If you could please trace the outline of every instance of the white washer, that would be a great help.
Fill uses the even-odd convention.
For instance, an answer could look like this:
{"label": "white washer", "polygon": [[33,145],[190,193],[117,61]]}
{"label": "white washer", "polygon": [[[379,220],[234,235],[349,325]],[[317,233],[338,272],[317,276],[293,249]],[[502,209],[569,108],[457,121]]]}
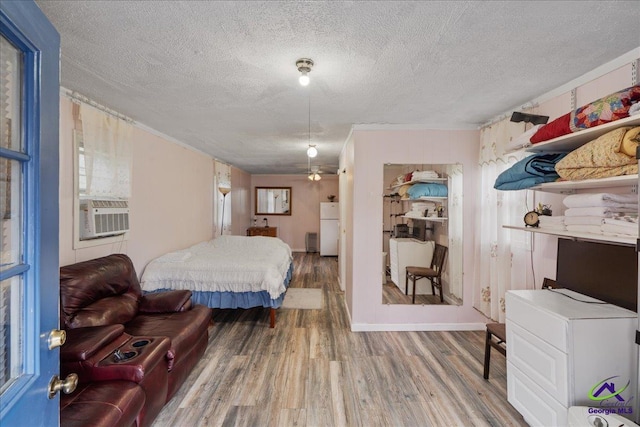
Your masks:
{"label": "white washer", "polygon": [[568,427],[640,427],[639,425],[617,414],[607,414],[602,408],[592,408],[581,406],[576,406],[568,408]]}

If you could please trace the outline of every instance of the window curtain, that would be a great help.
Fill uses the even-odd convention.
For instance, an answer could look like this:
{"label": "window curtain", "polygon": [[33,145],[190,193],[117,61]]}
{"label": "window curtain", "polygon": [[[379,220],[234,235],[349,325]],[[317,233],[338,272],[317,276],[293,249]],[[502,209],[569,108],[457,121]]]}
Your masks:
{"label": "window curtain", "polygon": [[214,201],[214,217],[216,220],[214,227],[216,235],[227,234],[231,234],[231,210],[232,206],[230,193],[231,189],[231,167],[227,164],[215,160],[214,169],[215,167],[215,177],[214,188],[215,194]]}
{"label": "window curtain", "polygon": [[82,123],[82,141],[84,149],[84,162],[86,173],[86,185],[85,196],[100,198],[131,198],[132,142],[132,135],[133,127],[125,121],[112,116],[86,104],[80,104],[80,116]]}
{"label": "window curtain", "polygon": [[481,145],[479,162],[480,170],[479,191],[480,195],[478,215],[475,226],[475,254],[474,307],[493,320],[500,322],[505,322],[505,294],[507,290],[531,288],[530,267],[531,233],[518,230],[505,229],[502,225],[523,225],[522,217],[532,206],[532,192],[526,190],[514,191],[498,191],[493,188],[495,181],[499,174],[530,154],[525,152],[505,153],[504,147],[511,140],[525,131],[525,123],[511,123],[508,118],[481,129]]}

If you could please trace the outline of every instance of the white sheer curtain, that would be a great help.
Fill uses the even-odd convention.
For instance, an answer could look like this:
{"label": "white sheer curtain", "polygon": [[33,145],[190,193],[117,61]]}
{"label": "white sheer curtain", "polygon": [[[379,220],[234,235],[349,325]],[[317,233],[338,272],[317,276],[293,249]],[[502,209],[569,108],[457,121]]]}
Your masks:
{"label": "white sheer curtain", "polygon": [[123,120],[119,119],[86,104],[80,104],[80,116],[82,123],[82,140],[84,151],[84,162],[86,173],[86,189],[84,195],[90,197],[131,198],[132,143],[132,126]]}
{"label": "white sheer curtain", "polygon": [[[476,250],[475,256],[474,307],[493,320],[501,322],[505,321],[505,294],[507,290],[531,288],[529,275],[530,265],[531,234],[523,231],[506,229],[502,225],[523,225],[522,219],[527,210],[527,200],[532,198],[530,191],[498,191],[493,188],[496,179],[499,174],[530,153],[518,152],[510,154],[504,152],[505,144],[525,131],[524,123],[512,123],[507,118],[481,130],[480,169],[480,178],[479,187],[480,195],[478,217],[475,228]],[[532,200],[528,201],[529,208],[532,208]]]}

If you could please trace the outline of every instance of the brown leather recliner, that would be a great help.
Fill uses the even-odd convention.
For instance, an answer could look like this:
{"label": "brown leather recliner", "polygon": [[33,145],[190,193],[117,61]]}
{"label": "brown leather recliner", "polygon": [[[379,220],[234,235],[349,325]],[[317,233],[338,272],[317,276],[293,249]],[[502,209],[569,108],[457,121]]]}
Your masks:
{"label": "brown leather recliner", "polygon": [[[208,327],[212,310],[202,305],[191,305],[191,291],[170,291],[143,295],[132,261],[125,254],[114,254],[108,256],[63,267],[60,271],[61,325],[67,332],[67,342],[61,349],[61,374],[78,373],[80,385],[73,394],[61,398],[61,423],[77,424],[84,419],[88,425],[100,425],[97,418],[107,408],[117,408],[122,411],[118,425],[130,425],[131,411],[138,411],[133,418],[138,426],[150,425],[167,401],[174,395],[205,351],[208,341]],[[122,392],[137,397],[141,388],[144,395],[142,408],[114,392],[114,384],[128,382]],[[76,411],[82,411],[82,418],[71,414]],[[126,403],[122,409],[117,406]],[[102,401],[105,405],[95,404]],[[92,405],[84,403],[90,400]]]}

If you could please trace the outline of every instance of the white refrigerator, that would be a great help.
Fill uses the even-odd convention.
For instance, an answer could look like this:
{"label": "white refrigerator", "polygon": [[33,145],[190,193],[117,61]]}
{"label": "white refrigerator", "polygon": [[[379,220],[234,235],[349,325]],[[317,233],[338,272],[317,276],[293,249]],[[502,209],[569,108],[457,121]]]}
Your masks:
{"label": "white refrigerator", "polygon": [[338,256],[339,225],[339,203],[330,203],[324,202],[320,204],[320,256]]}

